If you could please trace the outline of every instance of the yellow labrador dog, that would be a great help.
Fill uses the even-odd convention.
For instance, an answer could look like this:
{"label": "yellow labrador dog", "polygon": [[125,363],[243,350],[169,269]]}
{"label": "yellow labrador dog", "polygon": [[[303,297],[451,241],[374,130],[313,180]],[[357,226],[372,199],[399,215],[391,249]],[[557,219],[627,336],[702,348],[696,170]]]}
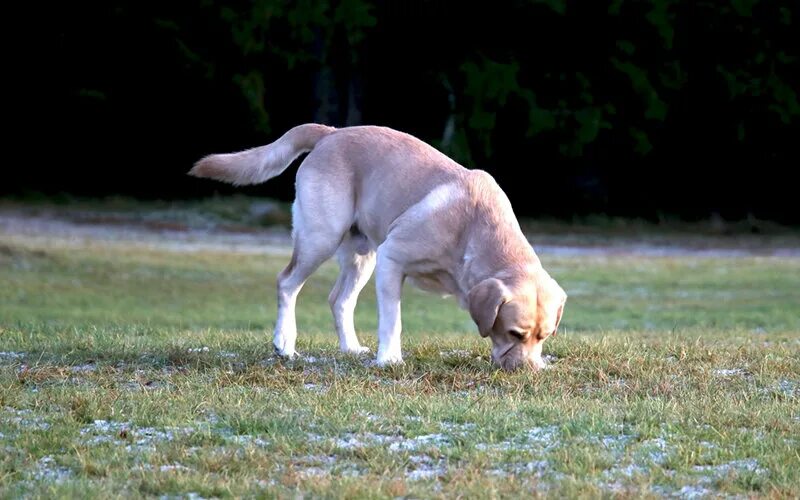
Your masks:
{"label": "yellow labrador dog", "polygon": [[293,205],[293,253],[289,265],[277,276],[278,312],[273,341],[279,355],[294,357],[296,336],[295,302],[306,279],[325,261],[336,253],[341,271],[329,297],[342,352],[365,353],[356,336],[353,317],[357,297],[377,266],[376,283],[379,315],[377,365],[401,363],[401,291],[405,278],[423,289],[457,297],[462,308],[467,309],[483,337],[491,337],[493,363],[509,371],[525,365],[543,369],[542,343],[558,329],[567,296],[561,287],[547,273],[520,228],[508,198],[488,172],[468,170],[434,148],[412,136],[386,127],[360,126],[339,129],[317,124],[295,126],[272,144],[235,153],[210,155],[197,162],[189,174],[239,185],[262,183],[282,173],[301,153],[309,152],[296,174],[296,198]]}

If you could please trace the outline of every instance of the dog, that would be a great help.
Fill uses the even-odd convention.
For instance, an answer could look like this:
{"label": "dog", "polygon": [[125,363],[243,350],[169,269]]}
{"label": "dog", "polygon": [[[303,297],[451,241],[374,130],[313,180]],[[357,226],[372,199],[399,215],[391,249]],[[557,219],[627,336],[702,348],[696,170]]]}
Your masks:
{"label": "dog", "polygon": [[341,270],[329,297],[341,351],[358,354],[367,352],[356,336],[353,317],[357,298],[375,269],[379,327],[376,363],[379,367],[401,362],[401,291],[405,280],[425,290],[456,297],[462,309],[467,309],[481,336],[491,338],[493,364],[510,371],[526,365],[534,369],[547,367],[541,356],[543,341],[557,332],[568,295],[546,271],[520,227],[507,196],[491,176],[484,171],[467,169],[431,146],[407,133],[380,126],[332,127],[310,123],[294,127],[273,143],[235,153],[208,155],[197,162],[188,174],[238,185],[260,184],[282,173],[301,154],[309,152],[296,173],[296,196],[292,206],[293,253],[289,264],[277,277],[278,310],[273,342],[279,356],[294,357],[296,335],[295,302],[304,283],[319,266],[335,254]]}

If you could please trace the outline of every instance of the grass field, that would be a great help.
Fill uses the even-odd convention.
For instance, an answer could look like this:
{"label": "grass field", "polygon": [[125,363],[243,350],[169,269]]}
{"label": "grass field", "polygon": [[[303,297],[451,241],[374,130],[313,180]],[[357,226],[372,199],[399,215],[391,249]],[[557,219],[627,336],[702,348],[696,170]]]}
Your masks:
{"label": "grass field", "polygon": [[0,498],[162,496],[167,498],[234,497],[511,497],[712,496],[792,498],[800,496],[800,267],[799,257],[541,253],[544,264],[570,295],[559,335],[545,344],[551,370],[506,374],[490,367],[488,341],[480,338],[467,313],[448,300],[406,288],[403,305],[405,365],[382,370],[369,364],[376,347],[375,291],[368,285],[355,316],[360,338],[373,352],[363,359],[339,355],[326,298],[337,270],[327,263],[302,291],[298,306],[298,360],[287,362],[273,356],[270,333],[275,314],[274,276],[288,262],[288,252],[261,254],[126,244],[88,239],[51,238],[0,232]]}

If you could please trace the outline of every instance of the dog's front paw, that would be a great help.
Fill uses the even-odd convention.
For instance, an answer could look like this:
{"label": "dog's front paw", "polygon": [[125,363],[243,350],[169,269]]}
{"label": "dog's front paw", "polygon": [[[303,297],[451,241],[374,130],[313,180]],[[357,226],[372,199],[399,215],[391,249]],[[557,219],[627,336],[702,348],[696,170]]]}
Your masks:
{"label": "dog's front paw", "polygon": [[297,354],[295,350],[295,344],[294,339],[296,335],[287,335],[284,333],[276,332],[273,339],[273,343],[276,354],[282,358],[291,359],[295,358]]}
{"label": "dog's front paw", "polygon": [[400,353],[395,353],[391,354],[382,356],[379,354],[375,361],[375,365],[379,367],[385,367],[393,365],[398,365],[403,364],[403,360]]}
{"label": "dog's front paw", "polygon": [[297,354],[293,347],[288,346],[284,343],[280,343],[276,341],[273,343],[275,352],[279,357],[289,360],[296,358]]}
{"label": "dog's front paw", "polygon": [[370,352],[370,348],[363,346],[354,346],[356,347],[342,348],[341,352],[345,354],[349,354],[359,356],[367,354]]}
{"label": "dog's front paw", "polygon": [[298,356],[297,352],[295,351],[282,350],[276,346],[275,351],[276,355],[283,359],[290,360],[296,359]]}

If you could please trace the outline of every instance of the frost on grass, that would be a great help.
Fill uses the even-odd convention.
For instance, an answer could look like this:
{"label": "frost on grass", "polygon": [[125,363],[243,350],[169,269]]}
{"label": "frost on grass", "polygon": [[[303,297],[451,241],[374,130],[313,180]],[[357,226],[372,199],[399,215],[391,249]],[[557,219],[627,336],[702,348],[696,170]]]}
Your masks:
{"label": "frost on grass", "polygon": [[465,434],[472,431],[476,430],[476,424],[472,423],[461,423],[463,424],[447,422],[442,422],[440,425],[443,431],[453,434]]}
{"label": "frost on grass", "polygon": [[[103,420],[96,420],[91,424],[86,426],[81,429],[82,442],[89,445],[99,445],[108,443],[124,445],[126,450],[133,452],[152,450],[157,444],[167,442],[196,433],[198,429],[194,427],[165,427],[161,428],[147,427],[138,427],[129,422],[115,422]],[[215,433],[221,437],[228,443],[243,446],[254,446],[263,448],[269,446],[270,442],[257,436],[246,434],[235,434],[228,428],[215,429]],[[215,424],[216,418],[212,415],[209,421]]]}
{"label": "frost on grass", "polygon": [[69,371],[73,373],[90,373],[96,371],[97,366],[91,363],[87,364],[79,365],[69,367]]}
{"label": "frost on grass", "polygon": [[313,442],[331,440],[337,448],[348,450],[360,448],[367,448],[373,446],[388,446],[388,450],[396,453],[403,452],[411,452],[416,451],[434,446],[439,447],[452,444],[451,436],[456,435],[465,435],[470,431],[475,429],[475,424],[470,423],[462,424],[456,424],[448,422],[442,422],[439,427],[448,434],[439,433],[429,434],[413,437],[407,437],[399,435],[377,434],[371,432],[359,433],[348,433],[341,437],[329,438],[315,434],[309,434],[308,439]]}
{"label": "frost on grass", "polygon": [[81,429],[81,435],[88,435],[93,434],[106,435],[110,433],[119,433],[124,430],[131,428],[131,424],[127,422],[114,422],[103,420],[94,420],[92,424]]}
{"label": "frost on grass", "polygon": [[713,370],[712,374],[716,376],[723,377],[742,376],[747,375],[747,371],[741,368],[734,368],[730,369],[717,369]]}
{"label": "frost on grass", "polygon": [[679,490],[675,490],[669,487],[663,486],[653,486],[652,491],[662,497],[685,499],[693,499],[706,498],[712,495],[713,491],[698,485],[686,485]]}
{"label": "frost on grass", "polygon": [[425,447],[446,445],[450,443],[449,438],[442,434],[431,434],[408,438],[398,435],[390,435],[371,433],[348,433],[341,437],[329,438],[315,434],[308,434],[308,438],[310,442],[331,441],[336,448],[345,450],[388,445],[388,449],[393,452],[412,451]]}
{"label": "frost on grass", "polygon": [[611,436],[606,435],[595,439],[602,442],[607,451],[611,452],[616,463],[601,474],[598,485],[601,489],[617,493],[622,492],[625,488],[623,483],[632,479],[637,476],[645,476],[651,473],[653,467],[660,467],[666,460],[669,453],[669,447],[667,441],[661,437],[645,440],[633,446],[628,459],[624,458],[628,455],[629,445],[634,437],[629,435]]}
{"label": "frost on grass", "polygon": [[153,470],[161,472],[179,472],[192,471],[192,469],[183,465],[179,463],[175,463],[173,464],[165,464],[158,466],[154,466],[150,464],[144,464],[142,469],[149,470]]}
{"label": "frost on grass", "polygon": [[548,426],[546,427],[535,427],[528,430],[523,434],[495,443],[479,443],[475,445],[476,449],[484,451],[488,450],[505,451],[519,449],[528,449],[532,447],[541,450],[549,450],[553,448],[558,444],[559,436],[559,428],[556,426]]}
{"label": "frost on grass", "polygon": [[519,476],[526,476],[533,475],[534,477],[541,478],[550,467],[550,463],[545,460],[541,460],[524,463],[520,463],[504,464],[505,468],[498,468],[490,469],[487,473],[492,476],[505,477],[510,475]]}
{"label": "frost on grass", "polygon": [[312,478],[332,475],[332,476],[355,477],[360,475],[364,472],[353,464],[349,463],[342,464],[337,456],[333,455],[311,455],[296,458],[293,465],[294,471],[300,476],[308,478]]}
{"label": "frost on grass", "polygon": [[0,362],[11,362],[25,358],[25,353],[21,352],[17,352],[9,351],[11,352],[0,351]]}
{"label": "frost on grass", "polygon": [[639,462],[643,461],[658,465],[664,464],[668,456],[668,444],[664,438],[659,437],[640,442],[638,445],[634,455]]}
{"label": "frost on grass", "polygon": [[642,475],[648,473],[648,469],[636,464],[628,464],[624,466],[615,466],[603,472],[603,476],[610,479],[614,479],[622,477],[627,478],[631,478],[637,475]]}
{"label": "frost on grass", "polygon": [[616,428],[621,432],[617,434],[608,434],[600,436],[591,436],[585,441],[609,453],[614,462],[612,466],[602,472],[597,484],[601,489],[615,493],[622,493],[625,489],[624,483],[637,476],[649,474],[653,465],[658,466],[666,460],[667,452],[667,442],[662,438],[656,438],[641,442],[637,445],[631,445],[636,436],[622,432],[624,428],[620,425]]}
{"label": "frost on grass", "polygon": [[445,351],[439,351],[439,356],[443,357],[469,358],[472,357],[472,352],[464,349],[453,349]]}
{"label": "frost on grass", "polygon": [[[428,448],[448,445],[451,441],[448,436],[439,433],[423,435],[409,438],[397,435],[389,435],[370,433],[350,433],[340,437],[329,438],[315,434],[308,434],[308,441],[313,442],[331,442],[338,450],[351,450],[375,446],[386,447],[391,453],[412,453],[408,457],[409,462],[404,472],[405,478],[410,481],[415,481],[435,479],[445,474],[447,470],[445,459],[435,459],[419,452]],[[300,468],[298,472],[307,476],[312,476],[332,473],[332,469],[338,469],[337,474],[349,475],[357,475],[361,472],[348,469],[348,465],[339,466],[338,457],[336,454],[322,458],[315,456],[300,460],[300,464],[309,466]]]}
{"label": "frost on grass", "polygon": [[634,438],[635,436],[624,434],[611,434],[590,438],[590,442],[601,444],[604,449],[616,457],[620,456],[628,445]]}
{"label": "frost on grass", "polygon": [[0,413],[0,418],[6,423],[15,425],[25,430],[47,430],[50,428],[50,424],[41,417],[33,414],[32,410],[26,409],[21,410],[7,406],[2,409]]}
{"label": "frost on grass", "polygon": [[752,472],[758,474],[763,474],[768,473],[766,469],[762,468],[756,459],[750,458],[748,459],[737,460],[717,465],[694,466],[693,470],[710,476],[713,478],[723,477],[731,473],[746,472]]}
{"label": "frost on grass", "polygon": [[370,433],[358,434],[350,433],[342,437],[333,439],[334,444],[337,448],[346,449],[355,449],[379,445],[395,441],[400,438],[397,436],[392,436]]}
{"label": "frost on grass", "polygon": [[241,445],[251,445],[259,447],[266,447],[269,445],[269,441],[263,439],[252,435],[245,434],[243,435],[231,435],[226,437],[226,441],[236,444]]}
{"label": "frost on grass", "polygon": [[57,465],[55,459],[51,456],[46,456],[39,459],[36,463],[36,467],[31,476],[31,479],[37,481],[46,481],[58,483],[61,483],[73,476],[72,471],[68,468]]}
{"label": "frost on grass", "polygon": [[195,492],[188,492],[188,493],[177,495],[164,495],[158,496],[159,500],[204,500],[206,498]]}
{"label": "frost on grass", "polygon": [[790,397],[795,395],[800,396],[800,383],[790,380],[782,380],[776,384],[775,388],[776,392],[782,393],[785,395]]}
{"label": "frost on grass", "polygon": [[715,465],[700,465],[692,467],[692,474],[688,475],[681,474],[682,482],[690,483],[678,489],[664,485],[657,485],[652,487],[652,491],[662,497],[679,498],[704,498],[720,494],[712,489],[711,485],[716,481],[732,475],[743,473],[752,473],[761,475],[768,474],[768,470],[762,467],[756,459],[748,458]]}
{"label": "frost on grass", "polygon": [[442,459],[435,460],[427,455],[413,455],[409,457],[411,467],[406,469],[405,474],[405,478],[410,481],[416,481],[432,479],[436,479],[446,474],[447,470],[446,461]]}
{"label": "frost on grass", "polygon": [[432,434],[424,435],[413,438],[404,438],[391,444],[388,449],[395,452],[402,451],[413,451],[424,447],[445,445],[450,443],[449,438],[443,434],[438,433]]}
{"label": "frost on grass", "polygon": [[358,416],[364,418],[368,421],[373,422],[378,422],[384,420],[381,416],[373,414],[369,412],[363,410],[359,410],[357,413]]}
{"label": "frost on grass", "polygon": [[536,427],[527,431],[526,436],[528,442],[542,445],[546,447],[554,445],[559,433],[559,430],[557,426],[550,426],[548,427]]}
{"label": "frost on grass", "polygon": [[187,436],[195,432],[195,428],[187,427],[167,427],[159,429],[151,427],[137,427],[129,422],[112,422],[104,420],[96,420],[91,424],[82,428],[80,432],[86,444],[97,445],[106,443],[127,444],[126,451],[139,451],[143,449],[153,449],[157,443],[172,441],[180,436]]}

